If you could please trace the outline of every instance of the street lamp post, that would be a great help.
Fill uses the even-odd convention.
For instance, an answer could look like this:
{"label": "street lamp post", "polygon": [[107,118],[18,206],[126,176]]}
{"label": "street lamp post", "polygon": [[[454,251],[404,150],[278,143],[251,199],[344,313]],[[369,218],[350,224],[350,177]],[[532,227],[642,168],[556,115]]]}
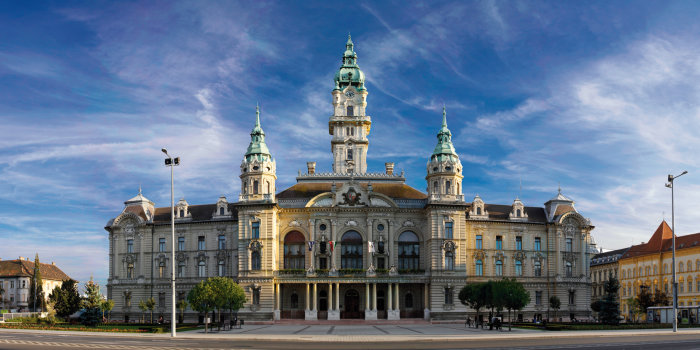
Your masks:
{"label": "street lamp post", "polygon": [[675,265],[675,255],[676,249],[675,236],[675,227],[674,204],[674,180],[679,177],[688,173],[684,170],[680,175],[674,176],[670,174],[668,176],[668,182],[665,186],[671,189],[672,197],[672,282],[673,304],[673,332],[677,332],[677,324],[678,320],[677,313],[678,300],[677,293],[677,283]]}
{"label": "street lamp post", "polygon": [[171,337],[176,337],[176,312],[175,308],[176,300],[176,294],[175,284],[176,280],[175,269],[175,238],[174,215],[174,166],[179,165],[180,161],[179,157],[174,158],[170,156],[165,148],[161,150],[167,157],[165,160],[165,165],[170,167],[171,171],[171,265],[172,269],[171,274],[171,307],[172,311],[171,316]]}

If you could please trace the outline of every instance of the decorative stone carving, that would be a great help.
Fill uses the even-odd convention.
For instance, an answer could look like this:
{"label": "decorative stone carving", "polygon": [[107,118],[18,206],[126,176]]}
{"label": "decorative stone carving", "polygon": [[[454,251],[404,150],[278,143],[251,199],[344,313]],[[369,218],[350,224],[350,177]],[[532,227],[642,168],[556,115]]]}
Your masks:
{"label": "decorative stone carving", "polygon": [[347,192],[343,193],[342,195],[344,200],[340,204],[352,206],[361,205],[366,205],[365,203],[361,201],[361,198],[362,194],[357,192],[354,187],[350,187]]}
{"label": "decorative stone carving", "polygon": [[262,249],[263,245],[262,243],[256,240],[255,241],[251,241],[248,247],[251,251],[259,251]]}
{"label": "decorative stone carving", "polygon": [[525,253],[521,251],[516,251],[513,257],[514,260],[519,261],[523,261],[525,258]]}
{"label": "decorative stone carving", "polygon": [[349,220],[347,221],[346,221],[345,225],[348,226],[358,226],[357,222],[354,220]]}
{"label": "decorative stone carving", "polygon": [[299,227],[301,226],[300,222],[296,219],[292,220],[288,225],[290,227]]}
{"label": "decorative stone carving", "polygon": [[178,252],[176,256],[176,260],[179,262],[185,261],[186,260],[186,256],[185,253],[181,252]]}
{"label": "decorative stone carving", "polygon": [[404,220],[403,226],[408,227],[415,227],[415,225],[413,221],[411,220],[406,220],[405,222]]}

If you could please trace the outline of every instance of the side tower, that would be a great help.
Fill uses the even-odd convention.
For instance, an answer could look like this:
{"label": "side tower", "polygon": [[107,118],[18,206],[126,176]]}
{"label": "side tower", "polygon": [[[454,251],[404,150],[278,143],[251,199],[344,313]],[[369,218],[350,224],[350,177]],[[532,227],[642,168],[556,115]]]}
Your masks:
{"label": "side tower", "polygon": [[240,167],[241,169],[241,189],[240,200],[241,202],[266,200],[267,201],[274,201],[275,192],[276,170],[276,164],[265,142],[265,134],[260,125],[260,116],[259,107],[256,105],[256,122],[254,127],[251,132],[251,141]]}
{"label": "side tower", "polygon": [[353,49],[354,45],[349,35],[342,61],[342,65],[334,78],[335,86],[332,92],[334,112],[329,121],[329,134],[333,136],[331,142],[331,148],[333,155],[333,172],[342,174],[351,173],[365,173],[367,169],[366,157],[369,143],[367,137],[370,132],[371,118],[365,114],[367,93],[364,84],[365,78],[357,63],[357,56]]}
{"label": "side tower", "polygon": [[443,106],[443,117],[442,126],[437,135],[438,142],[430,159],[427,165],[427,174],[426,178],[428,185],[427,189],[430,202],[464,202],[464,198],[462,190],[462,165],[451,141],[451,131],[447,128],[446,117],[446,108]]}

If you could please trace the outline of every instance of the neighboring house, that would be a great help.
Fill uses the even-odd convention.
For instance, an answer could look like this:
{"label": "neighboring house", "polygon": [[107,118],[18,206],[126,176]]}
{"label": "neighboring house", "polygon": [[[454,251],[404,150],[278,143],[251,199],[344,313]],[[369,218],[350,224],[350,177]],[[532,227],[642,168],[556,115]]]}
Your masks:
{"label": "neighboring house", "polygon": [[[368,94],[352,41],[348,39],[340,70],[336,73],[330,101],[334,109],[328,123],[333,161],[330,172],[316,172],[316,162],[308,162],[305,175],[300,172],[293,186],[277,192],[276,162],[267,146],[258,110],[251,140],[240,166],[241,191],[237,203],[230,203],[222,195],[215,204],[191,205],[182,198],[175,206],[175,261],[171,261],[170,207],[157,207],[141,193],[125,202],[124,210],[104,227],[109,232],[109,265],[108,298],[115,300],[114,317],[129,319],[139,318],[138,301],[153,297],[157,302],[156,313],[168,317],[171,297],[170,288],[171,268],[176,266],[177,298],[183,298],[196,283],[211,276],[230,276],[242,285],[248,298],[239,315],[246,319],[268,320],[284,318],[337,320],[351,318],[396,320],[402,318],[463,319],[468,311],[457,299],[459,290],[467,283],[512,277],[522,282],[531,295],[530,303],[515,317],[531,319],[547,317],[549,296],[558,295],[563,304],[559,312],[565,319],[590,317],[591,287],[589,262],[596,249],[591,237],[592,223],[576,211],[573,201],[560,192],[542,206],[526,206],[518,197],[507,205],[487,204],[478,194],[466,203],[464,192],[474,193],[474,187],[461,181],[471,169],[463,166],[452,142],[444,109],[437,135],[437,143],[432,154],[426,154],[426,174],[414,174],[427,180],[427,194],[407,185],[404,173],[394,173],[394,163],[386,162],[384,172],[368,172],[366,162],[372,118],[365,114]],[[190,320],[202,316],[188,309],[185,316]],[[376,151],[375,155],[398,151],[384,148]]]}
{"label": "neighboring house", "polygon": [[[670,298],[672,294],[672,242],[673,232],[667,223],[663,221],[651,237],[648,242],[630,247],[621,257],[618,261],[620,272],[621,289],[620,296],[622,314],[629,316],[629,310],[623,300],[636,297],[642,288],[650,288],[651,292],[658,289],[666,292]],[[678,306],[700,306],[700,233],[681,236],[676,236],[676,270],[678,285]],[[683,315],[686,319],[689,315]]]}
{"label": "neighboring house", "polygon": [[618,260],[629,248],[620,249],[597,254],[593,257],[590,264],[592,285],[592,299],[594,300],[601,299],[605,294],[604,285],[611,277],[619,279],[619,267]]}
{"label": "neighboring house", "polygon": [[[19,257],[19,259],[13,260],[0,260],[0,283],[5,291],[2,296],[2,300],[0,303],[0,308],[7,309],[17,309],[28,310],[28,304],[31,282],[34,275],[34,262],[24,257]],[[63,285],[62,282],[71,278],[53,263],[49,264],[40,263],[40,270],[44,295],[46,300],[55,287]]]}

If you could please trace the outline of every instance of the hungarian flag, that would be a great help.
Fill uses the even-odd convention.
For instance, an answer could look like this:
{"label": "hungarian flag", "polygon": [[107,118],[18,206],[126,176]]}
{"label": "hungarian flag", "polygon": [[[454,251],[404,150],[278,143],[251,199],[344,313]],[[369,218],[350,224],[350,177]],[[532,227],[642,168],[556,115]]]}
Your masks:
{"label": "hungarian flag", "polygon": [[368,241],[368,252],[370,253],[374,253],[375,251],[375,249],[374,242],[370,241]]}
{"label": "hungarian flag", "polygon": [[335,242],[333,241],[329,241],[329,243],[328,241],[331,253],[334,251]]}
{"label": "hungarian flag", "polygon": [[315,241],[308,241],[308,247],[309,251],[312,251],[313,249],[313,247],[315,243]]}

